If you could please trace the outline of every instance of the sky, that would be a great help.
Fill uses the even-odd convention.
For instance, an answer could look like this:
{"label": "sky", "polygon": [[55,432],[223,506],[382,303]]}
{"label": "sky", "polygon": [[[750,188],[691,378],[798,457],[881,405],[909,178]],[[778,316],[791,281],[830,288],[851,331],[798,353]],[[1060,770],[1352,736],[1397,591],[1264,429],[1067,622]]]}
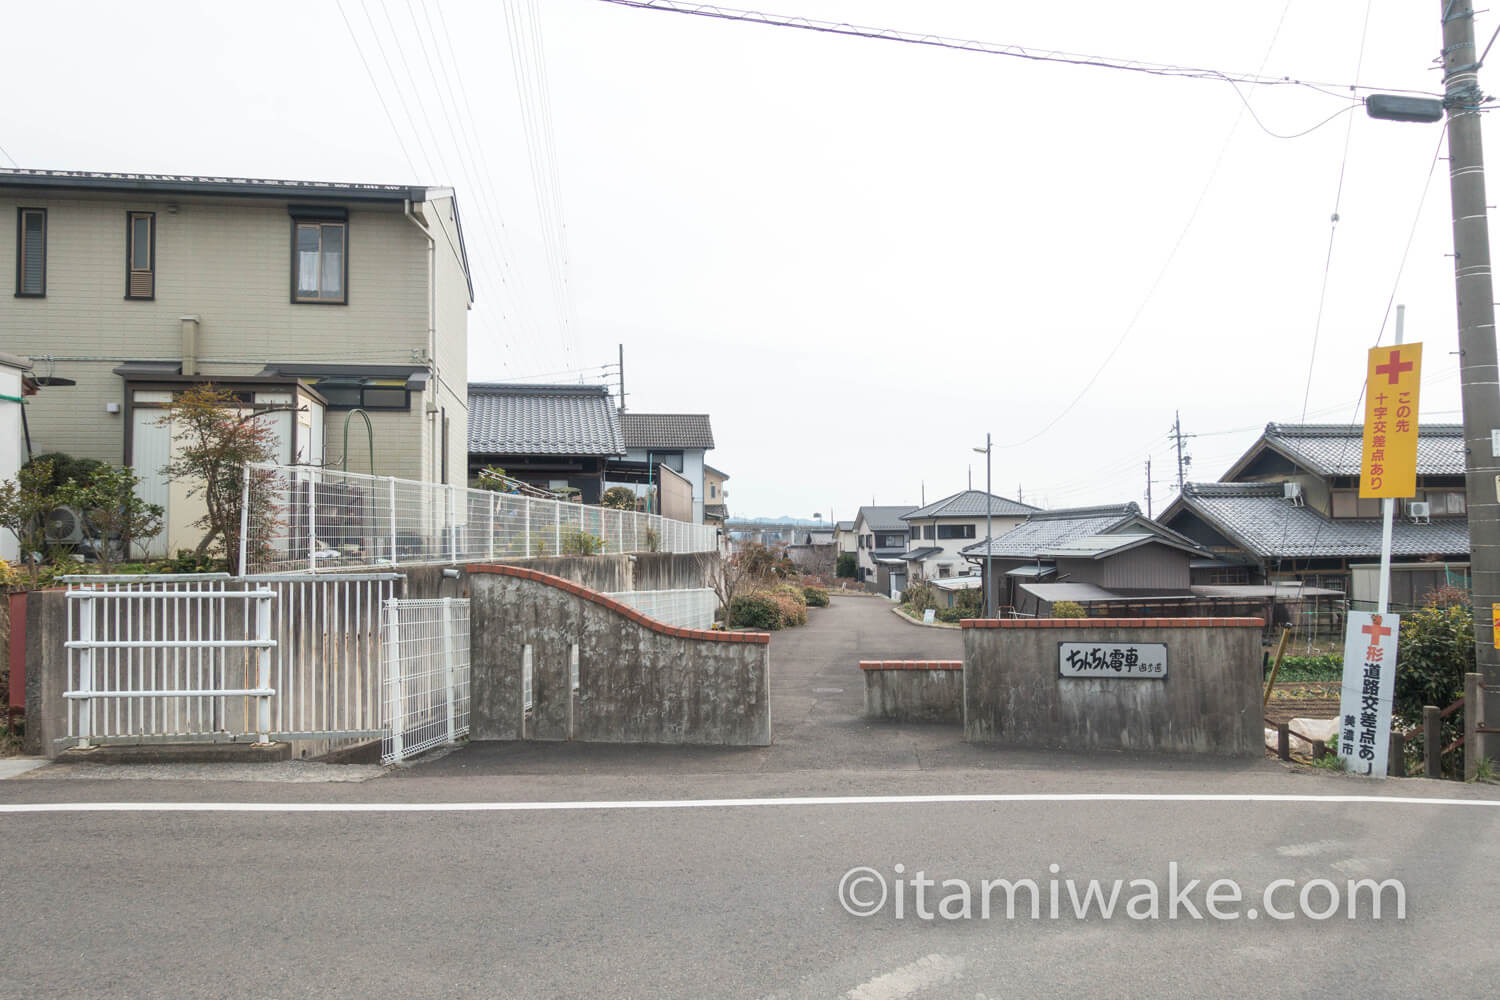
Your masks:
{"label": "sky", "polygon": [[[1268,0],[1224,6],[1162,0],[1047,4],[968,0],[758,0],[768,12],[1052,50],[1315,81],[1327,87],[1240,85],[1041,62],[622,7],[596,0],[265,0],[252,6],[160,0],[143,4],[60,2],[7,8],[9,76],[46,83],[0,105],[0,146],[20,167],[451,185],[457,190],[477,291],[469,322],[471,380],[598,381],[623,344],[627,406],[641,412],[709,412],[734,515],[852,518],[861,504],[918,504],[985,482],[984,436],[992,434],[994,492],[1050,508],[1145,500],[1150,458],[1152,508],[1159,513],[1176,492],[1176,453],[1168,433],[1180,411],[1191,480],[1214,481],[1271,421],[1357,422],[1367,348],[1394,335],[1394,302],[1406,305],[1405,340],[1424,342],[1423,421],[1459,420],[1452,244],[1443,126],[1374,121],[1349,101],[1350,86],[1438,91],[1439,4],[1391,0]],[[1475,32],[1488,39],[1500,15],[1480,12]]]}

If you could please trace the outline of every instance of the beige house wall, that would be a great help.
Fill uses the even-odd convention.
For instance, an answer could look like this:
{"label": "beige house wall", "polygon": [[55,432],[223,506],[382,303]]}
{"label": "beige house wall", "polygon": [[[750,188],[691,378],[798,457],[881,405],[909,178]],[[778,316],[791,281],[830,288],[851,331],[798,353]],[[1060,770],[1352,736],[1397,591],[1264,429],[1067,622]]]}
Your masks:
{"label": "beige house wall", "polygon": [[[0,334],[7,350],[39,359],[37,372],[74,379],[77,386],[46,388],[27,404],[35,450],[54,450],[116,462],[124,460],[126,431],[123,414],[106,413],[106,403],[124,403],[122,380],[110,371],[124,360],[181,360],[181,316],[199,316],[199,374],[250,375],[271,363],[419,364],[430,354],[437,372],[426,393],[414,394],[410,413],[373,412],[377,473],[421,480],[438,479],[440,411],[449,411],[449,479],[462,483],[466,464],[467,311],[469,303],[452,200],[444,197],[421,206],[436,240],[430,259],[427,239],[398,206],[348,205],[348,305],[291,303],[291,219],[284,199],[94,195],[61,198],[55,193],[0,197],[0,222],[14,228],[19,206],[47,208],[46,298],[0,297]],[[156,212],[156,299],[125,300],[126,211]],[[363,422],[356,418],[350,429],[349,469],[366,472],[369,462]],[[326,456],[336,466],[343,454],[344,411],[329,411]],[[14,282],[16,245],[12,232],[0,233],[0,277]],[[431,297],[436,318],[429,333],[429,265],[434,269]]]}

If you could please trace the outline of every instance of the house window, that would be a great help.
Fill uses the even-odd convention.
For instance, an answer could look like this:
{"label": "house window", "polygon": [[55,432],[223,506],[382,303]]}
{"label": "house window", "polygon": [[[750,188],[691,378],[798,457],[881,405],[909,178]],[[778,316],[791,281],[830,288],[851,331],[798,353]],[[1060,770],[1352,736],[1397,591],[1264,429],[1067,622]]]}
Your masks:
{"label": "house window", "polygon": [[881,535],[877,537],[876,548],[895,548],[904,546],[905,542],[904,536],[900,535]]}
{"label": "house window", "polygon": [[17,258],[16,297],[45,297],[46,275],[46,208],[19,208],[18,212],[17,233]]}
{"label": "house window", "polygon": [[155,212],[128,212],[127,217],[127,276],[125,298],[147,300],[154,299]]}
{"label": "house window", "polygon": [[937,534],[938,539],[973,539],[977,536],[975,526],[971,524],[961,524],[957,525],[938,525]]}
{"label": "house window", "polygon": [[347,224],[341,221],[313,221],[298,219],[293,222],[293,301],[330,304],[344,304],[346,300],[347,262]]}
{"label": "house window", "polygon": [[714,484],[710,484],[709,490],[711,498],[718,498],[718,487]]}
{"label": "house window", "polygon": [[939,564],[938,569],[938,578],[948,578],[952,576],[951,567],[947,564]]}
{"label": "house window", "polygon": [[924,526],[922,530],[922,537],[927,540],[930,540],[934,538],[934,533],[935,529],[933,525],[929,524]]}
{"label": "house window", "polygon": [[313,386],[325,399],[329,410],[390,410],[406,411],[410,409],[410,392],[402,380],[367,380],[334,377],[316,381]]}

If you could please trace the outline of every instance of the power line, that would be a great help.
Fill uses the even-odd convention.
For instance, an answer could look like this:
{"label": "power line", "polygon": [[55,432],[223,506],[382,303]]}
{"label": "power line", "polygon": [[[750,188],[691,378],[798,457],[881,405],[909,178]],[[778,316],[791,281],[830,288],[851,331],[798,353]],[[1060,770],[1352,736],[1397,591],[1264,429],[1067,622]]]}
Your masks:
{"label": "power line", "polygon": [[1360,90],[1414,94],[1437,97],[1441,95],[1427,91],[1312,81],[1286,77],[1267,77],[1260,73],[1241,73],[1123,58],[1042,49],[1010,43],[998,43],[817,20],[793,15],[783,15],[668,0],[600,0],[619,6],[699,16],[722,20],[747,22],[824,33],[875,39],[1034,61],[1107,69],[1178,78],[1208,80],[1262,86],[1297,86],[1344,99],[1355,100],[1329,91],[1346,90],[1352,93]]}
{"label": "power line", "polygon": [[10,163],[13,168],[20,169],[19,163],[7,152],[3,146],[0,146],[0,154],[3,154]]}

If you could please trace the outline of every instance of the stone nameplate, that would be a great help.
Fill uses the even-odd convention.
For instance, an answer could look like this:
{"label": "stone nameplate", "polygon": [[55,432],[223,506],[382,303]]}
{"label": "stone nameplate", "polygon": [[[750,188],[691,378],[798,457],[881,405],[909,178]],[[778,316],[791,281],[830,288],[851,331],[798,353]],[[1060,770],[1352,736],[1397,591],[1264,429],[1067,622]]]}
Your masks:
{"label": "stone nameplate", "polygon": [[1167,675],[1167,643],[1083,642],[1059,642],[1059,676],[1064,678],[1147,679],[1165,679]]}

